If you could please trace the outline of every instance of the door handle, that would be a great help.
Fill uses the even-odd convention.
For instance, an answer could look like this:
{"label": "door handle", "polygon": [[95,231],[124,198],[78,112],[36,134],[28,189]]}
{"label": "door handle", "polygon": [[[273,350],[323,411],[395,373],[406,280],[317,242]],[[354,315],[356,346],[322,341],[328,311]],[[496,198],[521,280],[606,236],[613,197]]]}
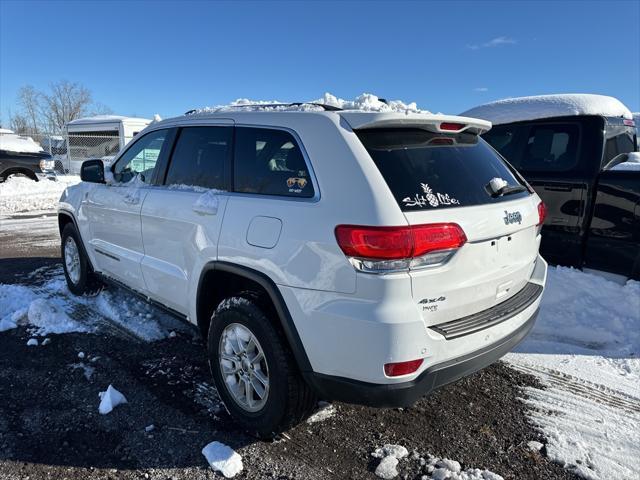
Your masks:
{"label": "door handle", "polygon": [[545,186],[544,189],[549,191],[568,192],[572,191],[573,187],[569,185],[555,185],[551,186]]}

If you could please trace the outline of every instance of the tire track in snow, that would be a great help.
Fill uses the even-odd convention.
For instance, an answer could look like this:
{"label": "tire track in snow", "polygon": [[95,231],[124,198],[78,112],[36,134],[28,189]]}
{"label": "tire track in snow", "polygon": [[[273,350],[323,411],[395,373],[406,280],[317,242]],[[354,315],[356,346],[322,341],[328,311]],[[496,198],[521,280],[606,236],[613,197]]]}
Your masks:
{"label": "tire track in snow", "polygon": [[555,387],[601,404],[607,405],[611,407],[624,410],[632,414],[640,413],[640,398],[635,397],[601,384],[591,382],[569,374],[553,369],[537,365],[526,365],[509,363],[511,367],[519,371],[539,377],[549,386]]}

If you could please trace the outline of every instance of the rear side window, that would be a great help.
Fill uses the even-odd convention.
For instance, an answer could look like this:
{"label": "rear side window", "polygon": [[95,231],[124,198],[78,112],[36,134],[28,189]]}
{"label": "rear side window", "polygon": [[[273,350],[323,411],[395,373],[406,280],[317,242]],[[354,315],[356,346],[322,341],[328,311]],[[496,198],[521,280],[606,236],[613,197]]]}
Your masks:
{"label": "rear side window", "polygon": [[295,138],[287,131],[263,128],[236,127],[236,133],[234,167],[234,190],[238,192],[310,198],[314,196],[314,191],[307,165],[301,150]]}
{"label": "rear side window", "polygon": [[555,124],[547,125],[531,126],[521,163],[514,165],[519,169],[530,172],[541,171],[565,171],[570,170],[576,165],[578,158],[579,126],[572,124]]}
{"label": "rear side window", "polygon": [[612,126],[608,125],[605,146],[605,151],[603,161],[603,165],[607,163],[619,154],[628,153],[635,151],[635,145],[634,130],[632,127],[620,126]]}
{"label": "rear side window", "polygon": [[519,136],[517,127],[509,126],[494,126],[493,128],[483,135],[483,138],[505,158],[513,165],[517,167],[519,157],[517,149],[518,145],[517,137]]}
{"label": "rear side window", "polygon": [[179,135],[166,177],[165,184],[172,185],[182,185],[197,186],[221,190],[225,189],[225,164],[229,158],[233,133],[231,127],[188,127],[182,129]]}
{"label": "rear side window", "polygon": [[504,179],[510,186],[522,186],[496,152],[475,134],[444,135],[433,133],[420,129],[370,129],[355,131],[384,178],[402,210],[407,211],[447,208],[495,203],[528,196],[527,190],[499,197],[492,197],[487,187],[492,178],[497,177]]}

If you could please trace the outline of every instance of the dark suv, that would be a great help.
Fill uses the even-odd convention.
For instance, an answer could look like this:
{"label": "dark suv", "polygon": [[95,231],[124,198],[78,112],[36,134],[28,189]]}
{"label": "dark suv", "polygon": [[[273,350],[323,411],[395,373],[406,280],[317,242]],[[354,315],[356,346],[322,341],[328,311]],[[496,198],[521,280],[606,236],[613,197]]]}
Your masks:
{"label": "dark suv", "polygon": [[570,115],[513,122],[496,125],[482,136],[515,167],[519,170],[546,204],[548,212],[542,235],[541,253],[550,263],[603,270],[636,279],[640,278],[640,169],[615,168],[626,161],[629,153],[637,151],[637,133],[632,119],[600,115]]}
{"label": "dark suv", "polygon": [[53,178],[54,161],[49,153],[39,152],[18,152],[0,149],[0,182],[5,181],[9,176],[16,175],[26,176],[37,182],[40,178]]}

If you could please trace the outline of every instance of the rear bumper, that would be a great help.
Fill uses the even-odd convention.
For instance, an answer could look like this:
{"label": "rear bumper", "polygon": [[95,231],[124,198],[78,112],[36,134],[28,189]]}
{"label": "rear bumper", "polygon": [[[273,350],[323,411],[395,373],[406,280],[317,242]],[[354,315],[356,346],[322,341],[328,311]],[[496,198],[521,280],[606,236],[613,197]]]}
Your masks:
{"label": "rear bumper", "polygon": [[385,407],[390,408],[410,406],[420,398],[436,389],[470,374],[493,363],[510,351],[523,340],[533,327],[538,313],[537,308],[532,315],[518,328],[505,337],[492,344],[485,346],[481,349],[433,366],[423,371],[416,379],[407,382],[391,384],[378,384],[363,382],[342,377],[333,376],[310,372],[305,375],[307,381],[322,399],[359,404],[375,407]]}

